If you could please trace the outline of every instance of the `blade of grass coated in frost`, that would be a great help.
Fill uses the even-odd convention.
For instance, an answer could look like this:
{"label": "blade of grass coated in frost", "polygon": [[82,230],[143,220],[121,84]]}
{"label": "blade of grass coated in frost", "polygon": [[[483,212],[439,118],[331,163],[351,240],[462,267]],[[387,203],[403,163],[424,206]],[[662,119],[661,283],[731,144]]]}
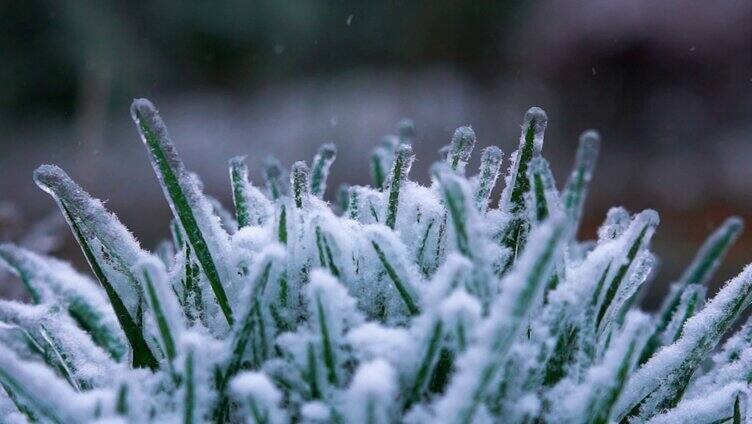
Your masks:
{"label": "blade of grass coated in frost", "polygon": [[377,255],[388,275],[393,282],[400,296],[403,300],[408,310],[411,315],[419,315],[420,310],[417,304],[413,299],[404,282],[386,256],[379,244],[374,240],[371,241],[373,247],[377,254]]}
{"label": "blade of grass coated in frost", "polygon": [[35,371],[41,371],[36,364],[19,360],[6,347],[0,346],[0,383],[9,396],[18,407],[20,411],[24,413],[34,422],[50,422],[58,424],[66,424],[79,421],[74,416],[73,410],[66,410],[65,406],[75,407],[61,402],[50,394],[57,390],[61,391],[60,396],[70,399],[74,392],[67,392],[71,389],[52,374],[40,376]]}
{"label": "blade of grass coated in frost", "polygon": [[409,389],[407,396],[404,401],[403,409],[407,410],[415,402],[419,401],[429,382],[429,379],[436,364],[442,342],[443,332],[443,323],[441,319],[437,319],[432,328],[428,342],[428,345],[425,354],[421,360],[412,384]]}
{"label": "blade of grass coated in frost", "polygon": [[[643,348],[638,359],[638,365],[644,364],[659,349],[664,345],[674,343],[679,337],[684,324],[688,319],[692,317],[704,299],[705,287],[697,284],[692,284],[683,288],[681,297],[670,318],[665,324],[659,321],[653,329],[651,334]],[[657,329],[660,325],[660,331]]]}
{"label": "blade of grass coated in frost", "polygon": [[47,329],[43,323],[38,330],[43,344],[47,347],[45,350],[48,354],[49,358],[46,362],[56,368],[60,373],[70,384],[76,391],[87,390],[92,387],[87,381],[78,379],[74,376],[76,369],[69,356],[63,350],[61,345]]}
{"label": "blade of grass coated in frost", "polygon": [[5,346],[25,360],[34,360],[45,363],[49,369],[54,370],[67,381],[70,386],[78,392],[91,389],[91,375],[87,373],[80,373],[78,366],[86,362],[78,360],[80,352],[75,351],[76,338],[81,336],[77,334],[69,335],[74,328],[56,325],[63,317],[58,306],[44,307],[44,314],[49,316],[40,319],[34,318],[29,321],[27,314],[20,311],[11,303],[5,302],[0,309],[0,326],[4,331],[0,344]]}
{"label": "blade of grass coated in frost", "polygon": [[93,272],[100,282],[105,290],[118,320],[131,347],[132,353],[132,363],[134,367],[148,367],[155,370],[158,366],[158,363],[148,344],[144,338],[142,326],[137,323],[125,307],[119,296],[112,286],[97,262],[96,258],[91,251],[90,247],[77,228],[74,228],[75,235]]}
{"label": "blade of grass coated in frost", "polygon": [[600,145],[600,137],[597,131],[591,130],[587,130],[580,136],[578,149],[576,155],[574,168],[564,188],[562,195],[562,201],[563,207],[567,215],[572,222],[572,237],[576,237],[577,230],[581,219],[583,206],[597,161]]}
{"label": "blade of grass coated in frost", "polygon": [[660,346],[659,338],[671,320],[678,306],[685,288],[690,284],[696,284],[705,285],[715,272],[726,254],[743,230],[743,221],[738,217],[730,217],[706,239],[694,258],[665,300],[658,315],[658,319],[654,330],[640,356],[640,364],[645,363]]}
{"label": "blade of grass coated in frost", "polygon": [[379,190],[383,190],[386,177],[386,173],[384,164],[382,158],[383,153],[379,150],[382,147],[378,147],[371,153],[371,170],[372,182],[375,188]]}
{"label": "blade of grass coated in frost", "polygon": [[321,391],[318,382],[318,376],[317,363],[314,344],[308,341],[306,350],[307,364],[307,370],[304,374],[304,379],[308,382],[311,398],[316,399],[321,398]]}
{"label": "blade of grass coated in frost", "polygon": [[283,203],[280,207],[280,212],[278,222],[278,232],[277,230],[278,241],[283,244],[287,244],[288,237],[287,234],[287,227],[286,208]]}
{"label": "blade of grass coated in frost", "polygon": [[412,147],[408,144],[401,144],[397,149],[395,153],[393,165],[390,175],[391,181],[387,203],[387,210],[385,223],[389,228],[394,229],[396,221],[400,192],[405,181],[406,181],[414,156],[412,151]]}
{"label": "blade of grass coated in frost", "polygon": [[345,183],[341,183],[337,190],[336,198],[336,202],[340,210],[344,214],[347,210],[349,206],[350,202],[350,186]]}
{"label": "blade of grass coated in frost", "polygon": [[566,376],[566,366],[570,360],[578,339],[579,332],[579,328],[570,325],[559,332],[553,350],[547,359],[544,368],[542,385],[552,387]]}
{"label": "blade of grass coated in frost", "polygon": [[182,249],[184,245],[184,238],[182,230],[179,224],[176,219],[172,219],[170,223],[170,230],[173,241],[174,246],[176,251]]}
{"label": "blade of grass coated in frost", "polygon": [[625,390],[625,395],[619,402],[620,419],[624,422],[637,415],[642,419],[647,419],[664,409],[673,407],[680,401],[694,371],[715,347],[743,310],[748,307],[752,296],[752,266],[747,266],[738,276],[728,282],[702,310],[685,323],[681,337],[673,344],[659,351],[633,375]]}
{"label": "blade of grass coated in frost", "polygon": [[[34,423],[39,422],[39,417],[32,407],[26,405],[18,394],[15,393],[12,387],[9,386],[5,383],[0,380],[0,385],[10,401],[11,401],[18,411],[27,418],[29,422]],[[3,424],[7,424],[4,421]]]}
{"label": "blade of grass coated in frost", "polygon": [[249,306],[246,311],[239,321],[238,326],[233,335],[232,346],[232,354],[227,367],[226,376],[231,376],[238,370],[241,364],[243,355],[250,339],[251,339],[256,320],[256,314],[261,311],[256,311],[260,306],[259,300],[263,297],[267,285],[269,280],[276,253],[262,253],[262,257],[258,265],[258,273],[255,278],[250,292],[250,296],[244,303]]}
{"label": "blade of grass coated in frost", "polygon": [[129,406],[128,399],[129,387],[127,383],[121,383],[119,387],[117,392],[115,406],[115,410],[116,414],[122,416],[126,416],[129,412]]}
{"label": "blade of grass coated in frost", "polygon": [[[149,151],[151,160],[173,212],[180,222],[199,262],[208,280],[220,307],[229,325],[232,326],[234,321],[231,307],[227,298],[224,287],[229,281],[222,282],[223,278],[231,278],[228,272],[222,277],[214,259],[221,252],[212,252],[206,241],[207,234],[203,232],[212,230],[200,227],[196,214],[202,212],[196,203],[200,201],[201,196],[196,187],[192,187],[185,181],[180,180],[188,178],[187,174],[163,123],[156,110],[148,100],[138,99],[133,102],[131,109],[132,117],[138,128],[142,139]],[[205,217],[207,221],[211,221],[211,217]]]}
{"label": "blade of grass coated in frost", "polygon": [[27,269],[24,265],[23,250],[13,245],[7,243],[0,246],[0,263],[5,263],[7,267],[20,278],[26,289],[33,303],[38,304],[42,302],[42,295],[45,287],[37,286],[35,279],[33,277],[34,269]]}
{"label": "blade of grass coated in frost", "polygon": [[230,160],[229,164],[234,206],[239,229],[251,225],[249,206],[249,200],[246,195],[245,185],[248,184],[248,169],[245,163],[245,157],[235,157]]}
{"label": "blade of grass coated in frost", "polygon": [[144,263],[138,266],[141,277],[141,280],[145,289],[147,300],[156,322],[162,348],[165,353],[167,358],[170,363],[174,360],[177,354],[175,343],[175,338],[173,334],[176,330],[171,324],[166,316],[167,312],[163,306],[162,301],[167,299],[162,299],[159,294],[160,290],[154,286],[157,284],[163,285],[167,284],[163,271],[159,273],[154,263]]}
{"label": "blade of grass coated in frost", "polygon": [[201,288],[199,284],[200,272],[199,265],[194,263],[190,245],[185,245],[184,250],[184,273],[182,281],[184,295],[181,304],[186,317],[190,322],[195,322],[196,319],[200,319],[203,323],[205,319],[203,299]]}
{"label": "blade of grass coated in frost", "polygon": [[0,383],[8,396],[14,403],[18,410],[29,418],[30,422],[41,422],[40,418],[43,417],[51,422],[58,424],[66,424],[65,419],[59,417],[54,407],[45,405],[44,401],[36,399],[24,390],[24,386],[19,381],[15,380],[12,374],[0,368]]}
{"label": "blade of grass coated in frost", "polygon": [[[486,321],[487,326],[484,330],[487,339],[483,343],[483,359],[477,364],[466,364],[467,370],[459,369],[438,406],[438,414],[452,414],[447,422],[467,424],[472,423],[478,408],[505,362],[510,348],[522,330],[522,322],[528,316],[530,309],[542,292],[562,241],[567,221],[560,216],[554,216],[537,230],[533,237],[535,248],[528,249],[515,267],[502,283],[502,293],[492,306],[492,310]],[[471,382],[466,378],[472,375]],[[467,377],[463,376],[463,372],[468,373]],[[474,358],[481,359],[478,354]]]}
{"label": "blade of grass coated in frost", "polygon": [[692,263],[685,272],[680,281],[684,284],[700,284],[705,285],[713,275],[725,255],[742,232],[744,224],[741,218],[733,216],[726,219],[722,225],[712,234],[711,234],[698,252]]}
{"label": "blade of grass coated in frost", "polygon": [[680,337],[682,329],[687,320],[693,316],[695,312],[701,305],[702,300],[704,299],[705,287],[700,285],[693,284],[687,287],[683,296],[680,302],[680,306],[676,311],[675,316],[666,330],[664,337],[666,340],[665,344],[672,344]]}
{"label": "blade of grass coated in frost", "polygon": [[540,154],[542,147],[544,135],[547,123],[547,117],[545,112],[541,109],[536,107],[531,107],[524,116],[522,132],[520,139],[519,149],[516,154],[509,181],[510,187],[505,188],[503,203],[504,209],[516,214],[524,210],[525,206],[524,196],[530,189],[530,183],[527,174],[529,164],[532,159]]}
{"label": "blade of grass coated in frost", "polygon": [[596,328],[600,329],[604,316],[611,305],[629,269],[643,246],[650,238],[655,227],[658,223],[657,215],[653,210],[648,210],[635,217],[634,225],[642,225],[637,237],[634,238],[628,250],[623,263],[617,270],[607,288],[596,319]]}
{"label": "blade of grass coated in frost", "polygon": [[73,290],[63,280],[55,281],[64,277],[56,275],[55,270],[47,265],[45,258],[25,249],[7,243],[0,246],[0,263],[6,263],[24,282],[26,286],[33,289],[35,293],[40,293],[46,290],[52,290],[57,296],[61,297],[70,315],[82,329],[88,333],[96,344],[106,350],[114,360],[119,361],[128,349],[121,340],[116,327],[111,326],[105,317],[104,312],[93,305],[88,298]]}
{"label": "blade of grass coated in frost", "polygon": [[608,424],[611,416],[614,405],[629,378],[629,374],[633,365],[636,348],[636,339],[641,336],[638,334],[631,334],[627,349],[620,361],[615,380],[604,392],[597,394],[598,398],[592,406],[591,413],[593,424]]}
{"label": "blade of grass coated in frost", "polygon": [[308,167],[304,161],[299,161],[294,163],[292,169],[290,177],[291,177],[291,185],[296,208],[302,208],[304,197],[308,194],[309,180],[309,176],[310,172]]}
{"label": "blade of grass coated in frost", "polygon": [[[63,176],[62,170],[55,167],[40,167],[35,174],[38,185],[53,196],[58,204],[94,274],[100,282],[106,293],[118,320],[131,347],[133,364],[134,368],[147,366],[152,369],[156,369],[158,365],[155,357],[143,336],[143,329],[138,323],[134,316],[132,316],[118,292],[110,281],[109,277],[105,272],[99,262],[99,258],[94,254],[87,237],[79,222],[69,210],[68,203],[61,198],[49,183],[53,179],[48,177]],[[55,187],[61,187],[57,183]],[[132,276],[128,270],[128,275]]]}
{"label": "blade of grass coated in frost", "polygon": [[417,261],[424,276],[428,275],[429,270],[424,263],[424,257],[427,244],[435,219],[431,218],[428,222],[425,228],[424,233],[421,240],[417,254]]}
{"label": "blade of grass coated in frost", "polygon": [[533,200],[535,207],[535,218],[537,222],[542,222],[549,216],[550,210],[549,201],[547,194],[554,190],[553,183],[553,179],[547,162],[541,157],[537,157],[532,160],[530,164],[529,171],[533,195]]}
{"label": "blade of grass coated in frost", "polygon": [[[100,201],[92,197],[77,184],[59,167],[52,165],[42,165],[34,171],[34,180],[38,186],[53,197],[61,209],[65,208],[64,215],[72,220],[69,225],[75,224],[80,232],[90,243],[95,240],[101,247],[102,254],[97,256],[100,261],[109,263],[110,267],[102,267],[109,275],[111,281],[117,284],[116,288],[122,297],[129,302],[129,309],[131,313],[141,295],[141,290],[136,278],[130,269],[145,253],[130,232],[120,222],[115,215],[106,210]],[[117,275],[121,275],[126,281],[121,283]]]}
{"label": "blade of grass coated in frost", "polygon": [[232,377],[237,374],[240,369],[246,349],[254,335],[258,325],[256,308],[260,308],[260,304],[257,300],[262,296],[268,282],[272,266],[272,255],[266,255],[259,264],[260,271],[254,281],[249,298],[246,303],[249,307],[237,323],[232,336],[230,357],[224,369],[221,373],[217,384],[218,398],[214,412],[214,418],[217,423],[224,423],[228,412],[229,402],[228,385]]}
{"label": "blade of grass coated in frost", "polygon": [[503,156],[503,152],[497,146],[489,146],[483,150],[481,158],[481,167],[478,179],[478,185],[475,194],[476,205],[480,212],[485,212],[488,206],[489,200],[499,175],[502,160]]}
{"label": "blade of grass coated in frost", "polygon": [[185,390],[184,399],[183,420],[183,424],[193,424],[194,422],[196,399],[196,383],[194,374],[195,360],[194,349],[189,349],[186,355],[185,364]]}
{"label": "blade of grass coated in frost", "polygon": [[501,245],[509,249],[512,253],[502,268],[505,272],[525,247],[530,225],[524,213],[525,209],[525,198],[531,187],[528,175],[528,168],[531,160],[540,155],[547,119],[545,112],[541,108],[533,107],[525,114],[520,141],[519,148],[513,157],[514,161],[510,169],[510,174],[507,181],[509,185],[503,191],[500,206],[502,210],[510,212],[513,216],[507,225]]}
{"label": "blade of grass coated in frost", "polygon": [[[722,418],[711,422],[708,424],[742,424],[742,417],[743,417],[741,404],[742,402],[746,404],[746,396],[744,392],[738,391],[734,397],[734,401],[732,409],[732,415],[727,417]],[[741,398],[744,397],[744,400]]]}
{"label": "blade of grass coated in frost", "polygon": [[316,154],[312,163],[310,186],[310,193],[317,197],[322,198],[326,189],[326,183],[330,168],[336,157],[337,151],[336,146],[332,143],[326,143],[321,146]]}
{"label": "blade of grass coated in frost", "polygon": [[438,164],[432,167],[432,173],[439,182],[442,190],[444,202],[451,216],[451,222],[455,231],[456,241],[458,250],[466,257],[472,258],[472,253],[470,249],[468,222],[471,217],[467,216],[469,210],[468,206],[469,199],[461,183],[461,179],[453,176],[444,168],[447,165]]}
{"label": "blade of grass coated in frost", "polygon": [[450,151],[447,159],[452,170],[457,171],[463,174],[466,165],[470,157],[476,141],[476,135],[470,126],[464,126],[456,129],[452,138],[450,146]]}
{"label": "blade of grass coated in frost", "polygon": [[338,278],[340,277],[340,272],[334,261],[334,257],[327,237],[322,231],[320,226],[316,226],[315,230],[317,247],[319,255],[319,260],[322,267],[327,267],[334,276]]}
{"label": "blade of grass coated in frost", "polygon": [[360,197],[359,190],[357,186],[351,186],[349,189],[348,202],[347,213],[349,218],[356,221],[360,218],[360,214],[359,207]]}
{"label": "blade of grass coated in frost", "polygon": [[[690,284],[696,284],[705,285],[713,275],[728,251],[742,232],[743,228],[743,221],[738,217],[730,217],[717,229],[709,236],[698,251],[695,257],[678,282],[678,288],[683,288]],[[659,323],[667,323],[682,294],[681,289],[668,297],[661,310]],[[665,325],[659,329],[664,330]]]}
{"label": "blade of grass coated in frost", "polygon": [[327,319],[322,302],[320,293],[317,293],[316,298],[316,305],[318,318],[318,322],[322,339],[322,351],[324,364],[327,368],[327,378],[329,383],[336,386],[338,384],[337,369],[337,365],[334,350],[329,332],[329,327],[327,323]]}

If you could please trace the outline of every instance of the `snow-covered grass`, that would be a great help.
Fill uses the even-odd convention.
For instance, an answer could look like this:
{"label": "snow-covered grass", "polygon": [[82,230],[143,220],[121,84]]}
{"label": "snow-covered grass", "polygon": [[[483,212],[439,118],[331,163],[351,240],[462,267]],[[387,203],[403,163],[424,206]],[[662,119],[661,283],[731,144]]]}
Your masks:
{"label": "snow-covered grass", "polygon": [[573,169],[560,192],[541,152],[547,119],[542,109],[532,108],[524,117],[518,150],[511,155],[499,204],[490,200],[502,168],[503,154],[496,146],[483,150],[478,175],[465,176],[477,136],[470,127],[460,127],[432,169],[429,188],[409,180],[415,129],[408,120],[374,149],[371,158],[373,186],[340,187],[335,205],[323,200],[336,147],[325,143],[310,164],[296,161],[288,174],[274,158],[264,161],[264,183],[252,185],[243,156],[229,160],[235,214],[228,212],[214,199],[203,194],[200,179],[186,169],[155,108],[147,100],[135,100],[131,112],[172,212],[171,238],[150,254],[110,212],[55,166],[42,165],[33,178],[59,205],[98,283],[59,261],[11,244],[0,245],[0,264],[20,276],[34,305],[0,301],[0,412],[4,422],[53,422],[448,423],[740,423],[752,418],[747,406],[752,378],[752,323],[745,325],[713,355],[723,336],[752,301],[752,267],[748,267],[705,303],[705,285],[743,228],[740,219],[732,217],[710,235],[654,317],[639,310],[639,301],[656,259],[648,247],[659,221],[652,209],[632,215],[621,207],[610,210],[594,242],[575,239],[600,146],[597,132],[587,130],[582,136]]}

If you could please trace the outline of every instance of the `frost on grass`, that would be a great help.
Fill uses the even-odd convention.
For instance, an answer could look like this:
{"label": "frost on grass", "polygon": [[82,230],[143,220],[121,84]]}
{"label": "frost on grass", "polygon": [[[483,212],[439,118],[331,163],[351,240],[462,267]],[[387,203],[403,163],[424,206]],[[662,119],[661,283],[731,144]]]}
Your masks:
{"label": "frost on grass", "polygon": [[[722,342],[752,300],[752,268],[748,267],[711,296],[706,286],[743,227],[740,219],[731,217],[709,236],[683,274],[677,277],[659,312],[651,316],[638,308],[657,259],[649,246],[660,220],[652,209],[633,214],[620,207],[611,209],[591,242],[576,238],[599,149],[598,133],[583,132],[571,172],[560,190],[542,151],[547,118],[542,109],[532,108],[524,116],[518,149],[504,165],[502,151],[494,145],[483,150],[477,172],[468,167],[477,136],[470,127],[458,127],[431,173],[431,186],[422,186],[409,178],[416,132],[412,121],[402,120],[395,135],[385,137],[370,155],[372,184],[340,187],[336,206],[327,204],[327,181],[338,149],[331,143],[323,144],[311,162],[298,161],[287,170],[277,160],[236,157],[228,162],[234,214],[204,192],[199,178],[187,169],[153,104],[136,99],[131,113],[174,216],[166,239],[152,252],[143,249],[118,218],[56,166],[42,165],[34,174],[37,184],[55,199],[96,279],[80,274],[66,263],[12,244],[0,244],[0,265],[16,275],[27,290],[32,304],[0,301],[0,411],[4,422],[361,423],[742,423],[751,418],[748,406],[752,376],[752,320]],[[248,163],[261,165],[264,181],[249,181]],[[503,166],[508,168],[503,187],[496,187]]]}

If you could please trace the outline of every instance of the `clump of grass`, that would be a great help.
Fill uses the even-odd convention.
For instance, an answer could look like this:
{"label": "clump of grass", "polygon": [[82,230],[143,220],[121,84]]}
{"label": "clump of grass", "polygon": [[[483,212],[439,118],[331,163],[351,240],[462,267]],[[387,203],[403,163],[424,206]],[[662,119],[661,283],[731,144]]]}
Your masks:
{"label": "clump of grass", "polygon": [[710,235],[654,316],[641,311],[637,301],[656,261],[649,244],[660,220],[650,209],[633,215],[622,208],[611,209],[593,242],[575,238],[599,150],[599,134],[588,130],[582,135],[572,172],[560,192],[542,152],[547,116],[537,107],[524,116],[518,150],[512,154],[499,204],[490,200],[502,168],[503,152],[494,145],[483,150],[478,175],[466,176],[477,136],[470,127],[458,128],[432,172],[428,188],[409,180],[416,131],[412,121],[401,121],[397,135],[386,137],[371,154],[372,186],[342,186],[335,207],[323,200],[337,147],[324,143],[310,164],[295,162],[288,173],[275,158],[263,160],[263,183],[251,183],[244,156],[229,160],[234,216],[202,192],[200,181],[186,169],[156,109],[146,100],[135,100],[131,113],[172,212],[171,240],[162,243],[158,255],[145,251],[114,215],[57,167],[43,164],[33,175],[38,185],[54,197],[99,284],[64,263],[11,244],[0,245],[0,264],[15,273],[26,286],[33,305],[0,300],[0,408],[8,422],[160,422],[451,423],[742,423],[751,418],[746,406],[752,380],[752,323],[747,323],[719,349],[720,341],[752,300],[752,267],[747,267],[706,303],[706,284],[743,228],[740,218],[731,217]]}

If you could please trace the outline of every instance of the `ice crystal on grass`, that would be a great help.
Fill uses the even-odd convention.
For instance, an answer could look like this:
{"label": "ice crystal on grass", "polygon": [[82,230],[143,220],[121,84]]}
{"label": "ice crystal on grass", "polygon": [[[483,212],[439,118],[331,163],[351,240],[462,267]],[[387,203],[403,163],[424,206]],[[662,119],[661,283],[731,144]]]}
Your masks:
{"label": "ice crystal on grass", "polygon": [[657,315],[640,312],[638,301],[656,261],[649,244],[660,220],[653,210],[631,214],[623,208],[611,208],[594,241],[578,241],[577,231],[599,150],[598,133],[583,132],[571,173],[559,192],[548,162],[541,156],[547,114],[534,107],[524,117],[517,151],[511,154],[500,201],[491,200],[505,157],[495,145],[483,150],[477,174],[467,167],[477,138],[471,127],[459,127],[431,170],[431,186],[424,187],[409,179],[416,133],[412,121],[402,120],[397,135],[385,137],[371,155],[372,186],[341,186],[336,207],[325,202],[328,176],[338,149],[331,143],[323,144],[310,164],[296,161],[287,172],[273,157],[262,161],[264,182],[251,183],[245,157],[231,158],[228,170],[235,214],[204,193],[200,180],[185,167],[156,109],[146,100],[135,100],[131,113],[174,216],[167,239],[153,253],[143,249],[116,217],[57,166],[43,165],[34,174],[35,181],[57,202],[97,281],[75,271],[70,265],[13,244],[0,244],[0,264],[19,277],[34,304],[0,301],[0,408],[4,422],[82,423],[87,422],[414,423],[742,423],[752,418],[748,405],[752,375],[752,323],[745,324],[718,349],[718,345],[752,301],[752,266],[745,269],[707,300],[706,284],[742,229],[741,220],[732,216],[710,235],[684,273],[677,278]]}

